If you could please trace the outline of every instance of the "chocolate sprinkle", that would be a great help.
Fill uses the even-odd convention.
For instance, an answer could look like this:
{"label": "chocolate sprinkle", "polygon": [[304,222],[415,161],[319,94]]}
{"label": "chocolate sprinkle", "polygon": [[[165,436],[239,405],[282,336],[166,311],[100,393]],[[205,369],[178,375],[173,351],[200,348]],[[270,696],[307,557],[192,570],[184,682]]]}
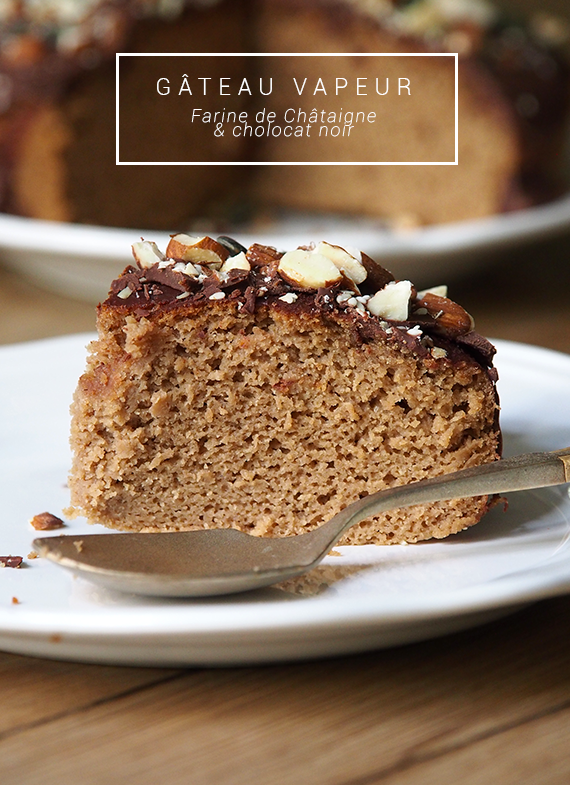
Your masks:
{"label": "chocolate sprinkle", "polygon": [[242,252],[245,254],[248,250],[246,248],[233,238],[226,236],[220,236],[216,238],[217,242],[229,251],[232,256],[236,255]]}
{"label": "chocolate sprinkle", "polygon": [[497,349],[485,338],[476,332],[472,331],[466,334],[461,335],[456,338],[457,343],[467,350],[483,364],[487,365],[491,365]]}
{"label": "chocolate sprinkle", "polygon": [[0,556],[0,567],[17,568],[21,566],[23,561],[23,557],[17,556]]}
{"label": "chocolate sprinkle", "polygon": [[[359,286],[344,279],[334,285],[317,289],[308,289],[292,283],[281,276],[279,261],[284,254],[271,247],[254,244],[245,253],[251,269],[232,268],[226,272],[212,268],[206,261],[196,262],[199,273],[191,275],[163,263],[140,269],[129,264],[121,276],[113,283],[105,306],[124,309],[137,315],[147,315],[154,309],[190,308],[220,306],[251,314],[262,307],[283,309],[288,314],[309,314],[343,321],[350,331],[352,343],[360,346],[380,340],[404,346],[418,356],[433,362],[445,361],[454,363],[464,361],[466,353],[494,377],[492,362],[495,350],[491,343],[473,331],[458,335],[456,330],[447,327],[450,314],[464,310],[446,298],[439,298],[447,310],[440,310],[447,320],[436,314],[425,313],[413,287],[409,316],[405,321],[390,320],[373,315],[366,307],[367,297],[394,281],[394,276],[363,253],[362,258],[368,276]],[[287,293],[293,293],[295,298],[282,300]],[[231,238],[223,238],[230,245]]]}

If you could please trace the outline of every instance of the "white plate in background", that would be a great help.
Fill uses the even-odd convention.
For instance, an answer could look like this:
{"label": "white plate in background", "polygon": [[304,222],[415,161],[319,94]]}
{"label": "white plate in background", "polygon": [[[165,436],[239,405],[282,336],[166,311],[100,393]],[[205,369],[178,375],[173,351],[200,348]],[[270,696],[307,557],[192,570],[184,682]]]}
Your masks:
{"label": "white plate in background", "polygon": [[[570,500],[564,487],[512,495],[507,512],[498,506],[474,528],[447,539],[406,546],[357,546],[340,548],[341,556],[329,556],[323,565],[285,591],[274,588],[231,597],[200,600],[147,599],[103,590],[71,575],[47,560],[29,560],[23,569],[0,569],[0,649],[25,654],[82,661],[158,665],[229,665],[337,655],[416,641],[465,628],[499,617],[528,602],[570,591]],[[0,554],[27,556],[36,533],[26,521],[44,509],[58,514],[68,503],[66,477],[70,460],[68,440],[70,398],[84,365],[86,334],[0,348],[0,495],[2,499]],[[502,419],[507,454],[570,446],[570,356],[513,343],[498,342]],[[65,531],[76,535],[104,530],[77,519]],[[317,594],[310,593],[323,584],[329,586]]]}
{"label": "white plate in background", "polygon": [[[235,237],[247,246],[254,242],[271,245],[284,250],[323,239],[337,244],[361,249],[392,271],[398,277],[411,279],[420,286],[447,282],[504,249],[514,247],[534,239],[545,238],[570,229],[570,194],[556,201],[529,209],[478,220],[431,226],[407,232],[395,232],[372,220],[344,218],[336,216],[295,215],[253,233],[236,232]],[[141,237],[156,241],[164,251],[168,240],[167,233],[150,230],[120,229],[51,222],[0,214],[0,262],[33,280],[41,286],[68,296],[95,302],[105,298],[111,282],[131,260],[130,245]]]}

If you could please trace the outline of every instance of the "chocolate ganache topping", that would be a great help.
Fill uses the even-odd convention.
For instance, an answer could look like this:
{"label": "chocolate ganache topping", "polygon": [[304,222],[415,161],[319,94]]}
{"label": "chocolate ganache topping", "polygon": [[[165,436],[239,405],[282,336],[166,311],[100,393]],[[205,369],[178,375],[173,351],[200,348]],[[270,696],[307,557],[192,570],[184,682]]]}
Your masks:
{"label": "chocolate ganache topping", "polygon": [[475,332],[473,319],[462,307],[448,298],[445,285],[418,292],[410,281],[398,280],[364,253],[323,242],[282,253],[271,246],[253,244],[248,249],[229,237],[211,238],[177,234],[172,236],[164,255],[155,243],[143,240],[132,247],[135,264],[128,266],[112,284],[108,299],[99,307],[116,309],[142,317],[175,309],[183,312],[206,307],[230,307],[238,313],[254,313],[261,308],[275,308],[292,315],[310,315],[342,321],[349,327],[355,343],[360,344],[381,340],[403,344],[419,356],[436,360],[458,361],[467,353],[488,370],[491,378],[496,379],[496,370],[491,366],[495,350],[491,343]]}
{"label": "chocolate ganache topping", "polygon": [[139,19],[149,17],[171,17],[180,13],[186,4],[185,0],[71,0],[4,0],[0,5],[0,116],[22,101],[41,101],[56,98],[64,92],[71,79],[81,71],[93,69],[104,60],[112,59],[115,53],[123,48],[133,24]]}

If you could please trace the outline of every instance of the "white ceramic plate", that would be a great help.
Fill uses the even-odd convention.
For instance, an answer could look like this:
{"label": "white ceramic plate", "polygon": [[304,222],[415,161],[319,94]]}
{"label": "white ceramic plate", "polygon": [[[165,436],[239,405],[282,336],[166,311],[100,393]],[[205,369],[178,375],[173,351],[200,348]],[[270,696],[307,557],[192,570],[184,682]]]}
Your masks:
{"label": "white ceramic plate", "polygon": [[[379,222],[338,217],[292,216],[256,233],[234,235],[245,245],[259,242],[286,249],[322,239],[338,244],[362,249],[399,277],[411,278],[417,285],[424,286],[446,282],[477,264],[486,263],[501,250],[562,232],[570,228],[570,194],[547,205],[485,219],[434,226],[407,232],[391,231]],[[155,240],[163,250],[168,240],[166,233],[149,230],[121,229],[55,223],[0,214],[0,262],[27,276],[42,286],[69,296],[96,302],[106,297],[110,283],[132,258],[129,246],[141,236]]]}
{"label": "white ceramic plate", "polygon": [[[146,599],[102,590],[72,576],[46,560],[27,560],[26,568],[0,570],[0,650],[57,658],[132,664],[226,665],[334,655],[414,641],[469,627],[506,613],[528,602],[570,591],[570,501],[565,487],[512,495],[507,513],[496,507],[477,527],[444,541],[407,546],[341,548],[313,573],[284,590],[275,588],[223,599],[199,600]],[[58,514],[67,504],[66,476],[69,464],[68,407],[77,378],[83,369],[87,336],[83,335],[0,348],[0,497],[2,501],[0,555],[28,555],[35,533],[27,520],[45,509]],[[558,449],[570,444],[570,356],[517,344],[499,342],[500,393],[507,454],[540,449]],[[71,522],[67,531],[74,534],[103,530],[80,521]]]}

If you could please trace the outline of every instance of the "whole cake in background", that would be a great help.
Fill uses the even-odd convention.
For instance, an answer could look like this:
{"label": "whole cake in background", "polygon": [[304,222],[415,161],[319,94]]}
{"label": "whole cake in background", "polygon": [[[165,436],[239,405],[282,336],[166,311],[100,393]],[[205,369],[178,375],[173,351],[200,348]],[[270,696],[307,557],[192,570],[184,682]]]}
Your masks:
{"label": "whole cake in background", "polygon": [[[473,320],[462,307],[447,298],[445,286],[418,292],[410,281],[398,280],[362,252],[323,242],[283,253],[257,243],[246,249],[228,237],[213,238],[174,234],[164,254],[152,241],[134,243],[134,261],[112,285],[109,297],[98,309],[98,338],[90,347],[87,368],[78,385],[72,408],[71,443],[74,455],[70,477],[71,515],[84,515],[90,521],[129,531],[162,531],[230,526],[260,536],[285,536],[305,532],[321,524],[351,502],[377,490],[499,459],[501,443],[492,345],[473,330]],[[486,496],[396,510],[361,523],[344,535],[343,544],[414,542],[455,533],[478,522],[490,504]]]}
{"label": "whole cake in background", "polygon": [[[560,188],[560,152],[568,95],[568,67],[559,52],[565,29],[551,18],[538,14],[524,24],[511,20],[485,0],[222,0],[204,3],[197,0],[7,0],[0,5],[0,205],[4,211],[46,219],[108,225],[165,229],[188,226],[204,213],[222,225],[244,218],[243,204],[250,204],[249,217],[279,208],[367,215],[396,222],[403,218],[419,225],[484,216],[553,198]],[[460,55],[459,166],[351,167],[262,167],[260,171],[228,166],[209,166],[119,167],[115,166],[115,51],[152,52],[236,52],[261,51],[390,52],[459,51]],[[157,151],[168,150],[171,160],[187,160],[187,113],[182,103],[161,123],[148,125],[142,134],[137,119],[148,98],[142,90],[136,107],[122,106],[124,138],[142,159],[155,160]],[[425,114],[409,117],[410,141],[420,160],[432,160],[437,147],[439,114],[437,102],[426,103]],[[381,118],[382,134],[369,131],[365,143],[372,160],[386,160],[390,117]],[[221,150],[208,128],[198,145],[216,160],[234,160],[246,155],[242,149]],[[422,58],[410,75],[421,85],[443,78],[436,58]],[[144,84],[149,63],[134,57],[127,77],[133,85]],[[274,141],[263,150],[267,160],[281,160],[280,141]],[[382,74],[390,77],[396,64],[386,59]],[[320,64],[323,78],[339,61]],[[306,160],[312,160],[312,139],[306,139]],[[349,76],[355,67],[348,57],[342,64]],[[223,64],[212,60],[212,77]],[[374,58],[364,68],[376,74]]]}

